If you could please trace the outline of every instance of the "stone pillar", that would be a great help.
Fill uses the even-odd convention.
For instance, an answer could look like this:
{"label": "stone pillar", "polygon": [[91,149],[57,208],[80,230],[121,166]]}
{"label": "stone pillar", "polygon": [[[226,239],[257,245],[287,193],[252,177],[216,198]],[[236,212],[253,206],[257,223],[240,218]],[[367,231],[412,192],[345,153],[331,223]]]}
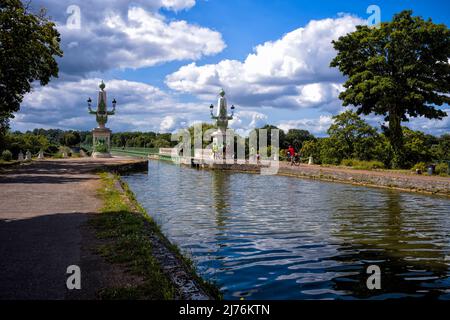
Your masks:
{"label": "stone pillar", "polygon": [[227,137],[228,122],[233,119],[234,106],[231,107],[232,111],[233,111],[231,115],[228,115],[227,105],[227,101],[225,97],[225,93],[222,89],[219,94],[218,103],[218,107],[215,116],[213,113],[213,105],[210,106],[211,110],[211,118],[216,121],[216,125],[218,129],[211,135],[213,139],[213,143],[218,147],[218,153],[222,155],[222,160],[229,159],[234,160],[232,156],[233,151],[234,147],[234,139],[231,139],[231,137]]}
{"label": "stone pillar", "polygon": [[98,99],[97,110],[92,110],[91,105],[92,101],[90,98],[87,100],[89,113],[95,115],[98,127],[92,130],[93,140],[93,149],[92,156],[95,158],[107,158],[111,157],[110,150],[110,144],[111,130],[105,127],[106,122],[107,124],[108,116],[115,115],[116,100],[111,101],[113,106],[112,111],[108,111],[107,104],[107,97],[105,89],[106,85],[102,82],[99,86],[100,90],[98,94]]}

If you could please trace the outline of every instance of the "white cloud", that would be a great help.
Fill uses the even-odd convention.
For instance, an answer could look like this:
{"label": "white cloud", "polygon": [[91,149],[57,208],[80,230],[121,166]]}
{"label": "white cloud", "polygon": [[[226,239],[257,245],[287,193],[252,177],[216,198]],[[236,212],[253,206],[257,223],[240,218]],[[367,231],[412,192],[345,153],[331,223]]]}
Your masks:
{"label": "white cloud", "polygon": [[112,30],[117,30],[132,47],[124,48],[122,43],[119,43],[120,49],[107,53],[106,59],[116,61],[117,67],[123,68],[127,67],[136,68],[151,66],[163,62],[179,60],[195,60],[200,58],[205,55],[210,55],[218,53],[224,49],[225,45],[219,33],[206,28],[188,24],[186,21],[176,21],[166,22],[164,18],[158,14],[148,12],[141,8],[135,7],[129,9],[128,16],[128,22],[121,18],[120,13],[112,14],[106,18],[104,24]]}
{"label": "white cloud", "polygon": [[279,40],[267,42],[256,47],[254,53],[249,54],[243,62],[232,60],[223,60],[216,64],[199,66],[195,63],[188,64],[166,77],[166,84],[171,88],[177,91],[194,94],[202,98],[210,98],[211,92],[217,92],[220,87],[233,92],[233,96],[238,104],[256,107],[265,106],[280,108],[299,108],[320,107],[330,110],[335,109],[340,105],[338,97],[343,79],[337,70],[329,67],[329,63],[335,55],[335,51],[332,46],[331,41],[354,30],[356,25],[365,23],[366,21],[347,15],[334,19],[312,20],[304,28],[300,28],[288,33]]}
{"label": "white cloud", "polygon": [[278,127],[286,132],[290,129],[300,129],[307,130],[315,135],[322,136],[326,135],[326,132],[332,123],[332,116],[326,115],[320,115],[319,118],[310,118],[306,119],[292,120],[280,121],[277,125]]}
{"label": "white cloud", "polygon": [[190,125],[186,119],[177,115],[168,115],[163,118],[160,125],[159,130],[161,132],[167,133],[168,132],[174,132],[181,128],[186,128]]}
{"label": "white cloud", "polygon": [[247,136],[249,132],[253,129],[261,127],[268,123],[268,116],[263,113],[255,111],[250,111],[246,110],[244,111],[240,111],[235,114],[233,118],[229,123],[229,127],[235,130],[239,135]]}
{"label": "white cloud", "polygon": [[[49,14],[56,23],[61,36],[61,46],[64,52],[64,57],[59,60],[60,69],[63,74],[74,76],[92,76],[93,72],[103,72],[116,69],[148,67],[167,62],[173,61],[196,60],[202,57],[219,53],[225,48],[225,44],[219,32],[180,20],[167,20],[157,9],[164,8],[176,11],[190,8],[195,5],[195,0],[143,0],[133,1],[131,7],[129,1],[121,0],[106,1],[95,0],[87,2],[83,1],[42,0],[40,4],[49,9]],[[67,21],[73,17],[73,13],[65,13],[70,4],[79,6],[81,14],[80,29],[73,28]]]}
{"label": "white cloud", "polygon": [[[321,115],[317,118],[309,118],[294,120],[288,120],[280,121],[276,124],[278,127],[286,132],[290,129],[302,129],[307,130],[316,135],[321,136],[326,136],[328,128],[329,128],[333,121],[331,115]],[[413,130],[420,131],[438,136],[450,133],[450,109],[442,109],[449,115],[441,120],[435,119],[428,119],[423,117],[411,118],[409,122],[402,122],[402,126],[407,126]],[[382,125],[388,125],[388,123],[384,121],[384,117],[372,114],[367,116],[363,116],[364,120],[379,131]],[[349,110],[353,108],[345,108]]]}
{"label": "white cloud", "polygon": [[[197,117],[208,113],[207,107],[194,103],[184,103],[177,100],[165,92],[153,86],[144,83],[122,80],[108,80],[106,84],[107,97],[110,108],[113,97],[118,101],[116,115],[109,117],[108,126],[115,131],[129,130],[136,131],[170,131],[185,126]],[[102,79],[94,78],[68,82],[54,82],[44,87],[38,87],[30,94],[25,97],[20,111],[12,122],[13,129],[28,130],[39,127],[47,128],[52,127],[87,130],[93,128],[96,124],[94,116],[88,114],[86,99],[91,96],[93,103],[93,108],[96,109],[98,85]]]}
{"label": "white cloud", "polygon": [[[195,63],[188,64],[166,77],[166,83],[172,89],[181,93],[192,93],[202,100],[198,103],[180,101],[177,95],[141,82],[118,80],[106,81],[109,100],[115,97],[118,101],[117,114],[111,118],[108,124],[114,131],[129,130],[170,132],[188,126],[197,121],[208,121],[208,104],[214,101],[221,86],[225,89],[239,110],[229,125],[241,134],[267,123],[274,123],[283,129],[301,128],[322,136],[331,124],[331,115],[342,109],[337,97],[342,88],[343,79],[337,70],[329,68],[329,63],[335,54],[330,41],[353,30],[357,24],[365,23],[360,19],[346,15],[338,18],[312,21],[305,26],[288,33],[280,39],[259,45],[244,61],[223,60],[218,63],[200,66]],[[87,113],[86,99],[90,96],[96,101],[96,90],[102,73],[119,68],[140,68],[177,60],[197,60],[221,51],[226,47],[220,33],[185,21],[164,18],[162,8],[175,11],[188,9],[195,5],[195,0],[135,0],[130,11],[129,0],[93,1],[70,0],[41,0],[37,6],[43,5],[49,9],[49,15],[55,20],[62,35],[62,43],[65,55],[60,62],[62,77],[26,96],[21,110],[12,122],[13,129],[26,130],[38,127],[88,130],[95,126],[95,118]],[[278,108],[286,108],[296,110],[304,108],[319,108],[328,113],[315,119],[276,121]],[[406,124],[414,129],[439,134],[450,131],[450,117],[441,121],[417,118]],[[67,18],[66,9],[69,4],[80,5],[82,17],[81,30],[66,28],[65,23]],[[290,119],[301,118],[302,111],[297,111]],[[379,119],[367,117],[370,123]]]}
{"label": "white cloud", "polygon": [[194,6],[196,2],[195,0],[162,0],[161,3],[164,8],[172,10],[177,11],[184,9],[188,9]]}
{"label": "white cloud", "polygon": [[447,113],[447,117],[443,118],[442,120],[432,119],[428,119],[424,117],[420,117],[412,119],[408,122],[402,123],[412,129],[434,134],[435,135],[450,134],[450,108],[442,109],[442,110]]}
{"label": "white cloud", "polygon": [[[211,122],[206,102],[182,102],[169,93],[158,88],[144,83],[124,80],[108,80],[106,83],[109,105],[114,97],[118,102],[116,114],[109,119],[108,126],[114,131],[148,131],[173,132],[181,128],[185,128],[196,122]],[[92,98],[94,107],[96,107],[99,78],[93,78],[74,81],[53,82],[44,87],[38,87],[30,94],[26,95],[21,110],[11,124],[14,130],[29,130],[35,128],[53,128],[89,130],[96,125],[95,117],[88,114],[86,101],[88,97]],[[229,124],[238,134],[246,136],[250,130],[263,126],[268,123],[274,124],[285,131],[295,128],[307,130],[318,136],[324,136],[332,121],[332,114],[321,115],[316,118],[309,117],[301,119],[301,113],[295,114],[294,119],[276,121],[270,120],[278,110],[271,108],[266,108],[263,112],[250,108],[239,108]],[[403,124],[413,129],[439,135],[450,132],[450,116],[441,120],[431,120],[423,118],[415,118]],[[378,129],[384,121],[381,116],[370,115],[363,118]],[[314,100],[315,90],[311,94],[311,99]],[[443,109],[450,115],[450,109]]]}

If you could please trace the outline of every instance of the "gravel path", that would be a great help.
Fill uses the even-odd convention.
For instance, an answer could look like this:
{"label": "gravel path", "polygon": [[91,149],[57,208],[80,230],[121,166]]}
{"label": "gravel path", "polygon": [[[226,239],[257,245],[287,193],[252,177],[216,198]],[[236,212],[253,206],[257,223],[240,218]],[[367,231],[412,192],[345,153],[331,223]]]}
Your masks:
{"label": "gravel path", "polygon": [[[130,161],[120,158],[96,160],[88,158],[77,159],[45,160],[0,172],[0,299],[62,299],[95,298],[96,289],[108,282],[108,273],[113,274],[114,270],[99,257],[92,254],[88,248],[93,236],[86,226],[89,215],[97,213],[103,203],[95,195],[100,182],[98,176],[91,171],[102,166],[107,162],[112,164]],[[76,265],[81,267],[82,290],[69,291],[66,287],[67,274],[66,270],[69,265]]]}

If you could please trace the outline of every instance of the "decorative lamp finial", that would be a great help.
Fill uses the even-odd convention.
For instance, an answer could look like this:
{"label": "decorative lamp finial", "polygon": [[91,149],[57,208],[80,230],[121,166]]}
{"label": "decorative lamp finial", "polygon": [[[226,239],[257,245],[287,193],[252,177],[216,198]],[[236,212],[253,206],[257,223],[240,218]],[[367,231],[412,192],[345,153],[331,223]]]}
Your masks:
{"label": "decorative lamp finial", "polygon": [[222,89],[224,88],[222,88],[219,94],[222,98],[223,97],[225,96],[225,91]]}
{"label": "decorative lamp finial", "polygon": [[103,92],[106,86],[103,81],[102,79],[101,85],[100,83],[99,87]]}

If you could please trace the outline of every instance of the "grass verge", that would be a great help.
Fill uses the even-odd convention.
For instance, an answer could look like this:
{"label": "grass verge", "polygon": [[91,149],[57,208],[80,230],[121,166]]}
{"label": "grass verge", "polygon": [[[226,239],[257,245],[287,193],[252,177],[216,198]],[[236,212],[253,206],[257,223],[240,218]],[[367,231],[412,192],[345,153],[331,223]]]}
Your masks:
{"label": "grass verge", "polygon": [[139,203],[136,198],[134,194],[126,183],[119,179],[119,181],[128,199],[134,208],[140,213],[145,216],[147,220],[151,225],[154,232],[158,237],[164,244],[178,259],[183,265],[190,275],[205,291],[209,296],[217,300],[222,300],[223,296],[219,289],[217,284],[213,282],[204,280],[203,278],[198,275],[195,265],[194,261],[188,257],[182,254],[179,248],[175,245],[170,242],[161,231],[158,225],[151,218],[143,207]]}
{"label": "grass verge", "polygon": [[120,287],[104,289],[99,292],[100,299],[141,299],[168,300],[174,298],[176,290],[170,281],[162,271],[158,262],[152,255],[152,247],[149,238],[152,233],[151,228],[146,227],[147,223],[146,217],[134,212],[125,195],[119,192],[115,185],[117,178],[107,173],[101,173],[102,188],[98,191],[105,204],[101,213],[91,220],[91,224],[96,228],[98,238],[108,240],[97,249],[99,253],[112,263],[119,263],[134,275],[143,279],[142,283],[129,287]]}
{"label": "grass verge", "polygon": [[350,167],[354,169],[361,170],[369,170],[380,169],[384,169],[385,167],[383,163],[379,161],[366,161],[354,159],[343,159],[341,163],[342,166]]}
{"label": "grass verge", "polygon": [[[100,299],[148,299],[167,300],[176,298],[177,289],[163,272],[159,263],[152,254],[152,244],[149,237],[157,236],[164,244],[178,259],[194,280],[212,297],[220,300],[222,296],[216,285],[206,281],[198,276],[193,262],[182,254],[176,246],[170,243],[160,230],[158,226],[138,202],[126,183],[122,182],[119,177],[106,173],[99,173],[102,183],[102,187],[99,193],[104,202],[103,212],[91,221],[92,225],[96,228],[98,237],[107,240],[97,251],[111,263],[118,263],[126,267],[132,274],[142,278],[144,282],[136,286],[107,289],[100,291]],[[119,182],[125,193],[120,192],[116,186]]]}

